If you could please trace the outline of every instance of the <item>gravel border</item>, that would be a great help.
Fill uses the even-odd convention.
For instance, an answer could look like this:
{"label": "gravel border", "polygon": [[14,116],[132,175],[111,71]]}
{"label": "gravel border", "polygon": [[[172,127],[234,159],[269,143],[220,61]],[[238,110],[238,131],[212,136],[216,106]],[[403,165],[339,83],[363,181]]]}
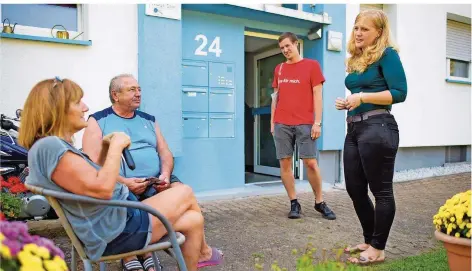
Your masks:
{"label": "gravel border", "polygon": [[[471,162],[461,162],[459,163],[447,163],[442,166],[413,169],[408,170],[396,171],[393,179],[394,183],[401,182],[409,181],[428,178],[438,176],[443,176],[457,174],[462,173],[471,172]],[[344,175],[342,175],[342,183],[336,183],[333,187],[340,189],[345,189]]]}
{"label": "gravel border", "polygon": [[437,176],[442,176],[461,173],[471,172],[471,166],[470,162],[464,162],[462,163],[452,163],[446,164],[441,167],[434,167],[414,169],[395,172],[394,177],[394,182],[400,182],[421,179]]}

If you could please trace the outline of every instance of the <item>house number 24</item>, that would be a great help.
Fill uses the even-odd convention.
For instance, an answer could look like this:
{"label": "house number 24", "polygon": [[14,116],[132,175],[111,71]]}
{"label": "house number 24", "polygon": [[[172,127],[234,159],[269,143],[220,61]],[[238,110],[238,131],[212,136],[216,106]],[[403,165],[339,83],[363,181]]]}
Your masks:
{"label": "house number 24", "polygon": [[220,57],[222,51],[220,48],[220,38],[221,37],[217,36],[215,38],[208,48],[208,52],[204,50],[206,50],[206,47],[208,43],[208,40],[206,36],[202,34],[200,34],[196,36],[194,40],[198,42],[201,42],[197,49],[195,50],[194,54],[196,55],[203,56],[207,56],[209,51],[211,53],[215,53],[216,57]]}

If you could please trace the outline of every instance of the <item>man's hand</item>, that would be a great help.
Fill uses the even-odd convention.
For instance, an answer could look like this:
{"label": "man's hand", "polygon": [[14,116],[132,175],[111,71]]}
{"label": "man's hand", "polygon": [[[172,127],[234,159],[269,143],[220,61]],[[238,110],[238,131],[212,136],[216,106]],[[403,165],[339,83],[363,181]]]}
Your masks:
{"label": "man's hand", "polygon": [[149,183],[148,181],[145,181],[145,178],[127,178],[124,180],[126,180],[125,184],[127,185],[128,189],[136,195],[139,195],[143,193],[146,189]]}
{"label": "man's hand", "polygon": [[158,178],[159,180],[163,182],[163,184],[157,185],[158,184],[153,185],[155,189],[159,192],[161,192],[170,188],[170,176],[169,176],[166,174],[161,174]]}
{"label": "man's hand", "polygon": [[319,138],[321,134],[321,127],[315,124],[313,124],[311,131],[311,137],[313,140]]}
{"label": "man's hand", "polygon": [[273,136],[274,134],[274,128],[275,126],[273,122],[271,122],[270,131]]}

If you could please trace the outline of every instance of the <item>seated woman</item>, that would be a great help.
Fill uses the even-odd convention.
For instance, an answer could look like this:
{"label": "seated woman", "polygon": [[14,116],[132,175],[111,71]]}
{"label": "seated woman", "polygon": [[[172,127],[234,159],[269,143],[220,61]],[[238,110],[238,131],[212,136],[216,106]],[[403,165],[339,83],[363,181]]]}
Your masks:
{"label": "seated woman", "polygon": [[[122,152],[130,143],[129,137],[123,133],[113,133],[104,137],[97,165],[73,145],[73,135],[88,125],[84,118],[84,114],[89,109],[82,101],[83,91],[77,84],[68,79],[62,80],[57,78],[40,81],[32,89],[24,105],[19,138],[19,143],[29,150],[28,157],[30,173],[26,180],[28,184],[62,192],[67,192],[100,199],[137,201],[136,197],[121,183],[117,182]],[[139,209],[120,207],[101,206],[68,201],[60,201],[66,216],[72,226],[75,233],[84,245],[87,256],[92,260],[97,260],[102,256],[138,250],[161,239],[168,232],[158,219]],[[204,234],[203,217],[191,188],[185,184],[168,190],[142,201],[157,210],[169,220],[175,230],[183,233],[187,239],[181,247],[188,270],[197,270],[197,265],[201,266],[201,253]],[[124,270],[144,270],[143,265],[134,257],[122,260]],[[221,262],[222,252],[210,248],[212,261]],[[155,268],[145,264],[147,271]]]}

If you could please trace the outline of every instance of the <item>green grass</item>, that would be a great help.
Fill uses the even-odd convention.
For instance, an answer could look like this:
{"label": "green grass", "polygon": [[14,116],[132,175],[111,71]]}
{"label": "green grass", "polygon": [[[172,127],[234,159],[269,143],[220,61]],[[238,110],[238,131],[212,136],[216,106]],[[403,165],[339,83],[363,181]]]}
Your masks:
{"label": "green grass", "polygon": [[384,271],[398,271],[403,270],[414,271],[418,270],[439,271],[447,271],[449,270],[446,251],[442,246],[429,252],[423,254],[385,262],[376,266],[375,270]]}

